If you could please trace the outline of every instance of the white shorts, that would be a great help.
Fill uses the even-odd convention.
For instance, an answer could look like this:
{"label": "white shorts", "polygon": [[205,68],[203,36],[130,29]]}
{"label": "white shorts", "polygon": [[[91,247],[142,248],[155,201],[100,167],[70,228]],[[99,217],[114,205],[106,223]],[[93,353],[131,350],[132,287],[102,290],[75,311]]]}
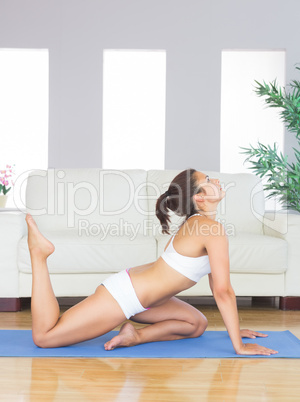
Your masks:
{"label": "white shorts", "polygon": [[147,309],[142,306],[136,294],[132,284],[131,279],[126,269],[116,274],[112,275],[103,281],[102,283],[118,303],[120,306],[127,319],[139,313],[146,311]]}

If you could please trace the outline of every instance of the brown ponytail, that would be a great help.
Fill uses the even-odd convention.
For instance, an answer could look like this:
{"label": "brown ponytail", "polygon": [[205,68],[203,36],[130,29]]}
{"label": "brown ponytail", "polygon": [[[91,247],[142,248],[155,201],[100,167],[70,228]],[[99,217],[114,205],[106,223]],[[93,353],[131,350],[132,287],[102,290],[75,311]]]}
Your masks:
{"label": "brown ponytail", "polygon": [[169,231],[170,217],[168,211],[168,209],[180,216],[185,216],[187,218],[197,212],[193,200],[193,196],[200,190],[195,176],[196,170],[194,169],[187,169],[176,176],[171,183],[167,191],[158,198],[156,204],[156,215],[160,222],[162,227],[162,233],[170,234]]}

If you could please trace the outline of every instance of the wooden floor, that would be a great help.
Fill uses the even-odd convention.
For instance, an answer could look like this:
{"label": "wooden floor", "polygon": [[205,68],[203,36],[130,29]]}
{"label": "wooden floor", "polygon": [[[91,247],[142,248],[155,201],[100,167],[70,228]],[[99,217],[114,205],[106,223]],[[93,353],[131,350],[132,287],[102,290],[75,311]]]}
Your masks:
{"label": "wooden floor", "polygon": [[[300,401],[300,359],[294,359],[148,359],[116,359],[30,358],[0,358],[1,371],[0,388],[0,401],[98,401],[168,401],[172,402],[207,401]],[[300,312],[289,311],[285,312],[278,310],[276,304],[264,302],[253,304],[248,300],[239,300],[241,328],[248,328],[256,330],[290,330],[300,339]],[[31,329],[30,311],[27,309],[17,313],[0,313],[0,329]],[[197,306],[207,317],[209,321],[208,330],[225,330],[218,310],[212,305]]]}

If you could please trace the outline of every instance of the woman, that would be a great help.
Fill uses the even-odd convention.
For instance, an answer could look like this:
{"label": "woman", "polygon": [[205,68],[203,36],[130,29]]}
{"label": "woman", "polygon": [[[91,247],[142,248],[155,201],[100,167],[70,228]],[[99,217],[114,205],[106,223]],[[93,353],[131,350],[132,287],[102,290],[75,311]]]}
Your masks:
{"label": "woman", "polygon": [[131,346],[147,342],[181,339],[201,336],[207,327],[207,321],[204,315],[194,307],[174,297],[178,293],[193,286],[203,275],[208,274],[211,289],[227,329],[236,353],[248,355],[270,355],[278,352],[258,345],[243,343],[241,337],[267,336],[250,330],[240,330],[235,295],[230,283],[229,270],[228,241],[223,226],[215,220],[217,207],[225,194],[217,180],[193,169],[188,169],[176,176],[165,193],[158,198],[156,205],[156,214],[161,223],[164,234],[168,233],[170,220],[168,213],[168,208],[186,219],[176,234],[171,238],[162,255],[157,261],[123,271],[108,278],[96,289],[95,293],[71,308],[60,317],[59,306],[52,289],[47,266],[47,257],[54,252],[54,245],[40,233],[32,217],[28,214],[26,218],[28,226],[28,242],[32,265],[32,333],[35,344],[40,347],[47,348],[65,346],[100,336],[110,331],[122,323],[128,318],[139,323],[152,324],[136,330],[129,321],[123,325],[118,335],[105,344],[105,349],[110,350],[122,346]]}

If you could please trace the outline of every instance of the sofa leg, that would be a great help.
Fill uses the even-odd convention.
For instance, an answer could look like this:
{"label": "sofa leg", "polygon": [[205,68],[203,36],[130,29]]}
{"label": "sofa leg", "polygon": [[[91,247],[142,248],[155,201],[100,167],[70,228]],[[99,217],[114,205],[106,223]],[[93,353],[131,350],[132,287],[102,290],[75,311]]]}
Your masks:
{"label": "sofa leg", "polygon": [[21,309],[21,299],[19,298],[0,298],[0,312],[13,312],[20,311]]}
{"label": "sofa leg", "polygon": [[300,310],[300,297],[280,297],[279,308],[282,310]]}

